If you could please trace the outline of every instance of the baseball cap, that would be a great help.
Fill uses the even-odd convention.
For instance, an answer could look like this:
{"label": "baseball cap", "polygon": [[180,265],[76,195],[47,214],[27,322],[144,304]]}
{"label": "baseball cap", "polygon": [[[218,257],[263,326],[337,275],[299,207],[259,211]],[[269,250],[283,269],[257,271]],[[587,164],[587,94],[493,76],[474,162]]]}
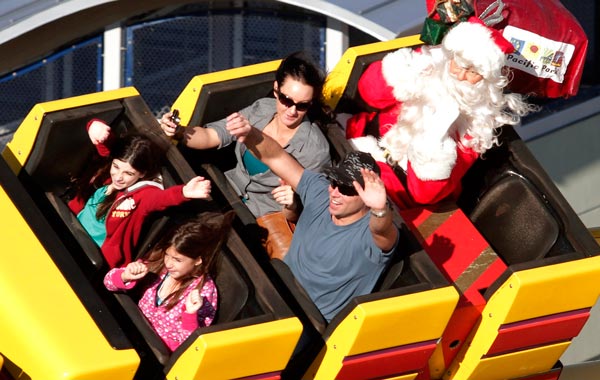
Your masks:
{"label": "baseball cap", "polygon": [[379,175],[380,171],[379,167],[373,157],[369,153],[358,151],[351,151],[345,156],[343,160],[339,162],[337,166],[333,166],[325,169],[324,174],[331,180],[333,180],[343,185],[352,186],[353,181],[358,181],[364,188],[364,181],[360,171],[361,167],[362,168],[374,171]]}

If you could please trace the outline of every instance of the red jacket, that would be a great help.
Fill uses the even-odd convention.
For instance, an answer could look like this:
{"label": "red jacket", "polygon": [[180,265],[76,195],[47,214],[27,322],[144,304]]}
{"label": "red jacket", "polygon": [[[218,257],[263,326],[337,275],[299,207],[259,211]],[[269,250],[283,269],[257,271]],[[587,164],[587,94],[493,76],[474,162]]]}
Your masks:
{"label": "red jacket", "polygon": [[144,221],[151,213],[163,210],[171,206],[179,205],[187,200],[183,195],[182,191],[183,185],[179,185],[163,190],[161,186],[155,182],[149,181],[140,181],[120,193],[106,216],[106,238],[101,248],[103,254],[110,268],[118,267],[128,264],[134,259],[134,251],[139,242]]}
{"label": "red jacket", "polygon": [[[406,173],[408,192],[402,184],[389,165],[383,162],[378,162],[382,172],[381,176],[389,196],[400,208],[409,208],[421,204],[431,204],[436,203],[448,197],[456,198],[460,194],[462,177],[477,159],[479,155],[471,149],[464,147],[457,142],[457,159],[451,174],[447,179],[439,180],[422,180],[416,176],[409,161]],[[382,73],[382,66],[381,61],[376,61],[369,66],[359,80],[358,85],[359,93],[366,103],[378,110],[380,136],[384,135],[389,129],[390,124],[394,124],[397,119],[402,105],[396,99],[393,94],[393,87],[387,84]],[[375,112],[363,112],[353,116],[347,121],[346,135],[347,139],[364,136],[366,124],[375,118]]]}

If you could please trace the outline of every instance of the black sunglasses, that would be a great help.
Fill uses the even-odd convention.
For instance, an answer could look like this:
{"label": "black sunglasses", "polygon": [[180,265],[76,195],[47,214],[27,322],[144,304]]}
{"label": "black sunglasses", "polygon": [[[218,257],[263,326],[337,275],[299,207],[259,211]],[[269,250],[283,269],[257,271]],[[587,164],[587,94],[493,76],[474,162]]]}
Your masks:
{"label": "black sunglasses", "polygon": [[339,192],[343,195],[348,196],[354,196],[358,195],[358,193],[354,187],[354,186],[345,185],[338,182],[334,180],[330,179],[330,184],[333,189],[337,188]]}
{"label": "black sunglasses", "polygon": [[274,90],[274,91],[277,96],[277,98],[281,104],[288,108],[295,106],[297,111],[303,112],[308,110],[312,103],[312,101],[304,102],[299,102],[297,103],[291,99],[286,95],[282,93],[277,89],[278,90]]}

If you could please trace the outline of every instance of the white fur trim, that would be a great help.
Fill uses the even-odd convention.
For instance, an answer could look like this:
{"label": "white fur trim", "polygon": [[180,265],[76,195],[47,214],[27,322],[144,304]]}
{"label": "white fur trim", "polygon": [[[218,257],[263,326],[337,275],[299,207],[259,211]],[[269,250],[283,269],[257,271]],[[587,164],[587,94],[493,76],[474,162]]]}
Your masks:
{"label": "white fur trim", "polygon": [[467,22],[461,22],[449,31],[442,42],[443,47],[448,51],[456,53],[460,59],[472,65],[475,70],[485,78],[489,78],[491,73],[498,75],[505,63],[505,55],[492,38],[491,31],[484,26],[479,24]]}
{"label": "white fur trim", "polygon": [[399,101],[405,101],[419,96],[422,90],[422,86],[421,81],[422,77],[430,74],[433,67],[431,56],[422,52],[416,52],[409,48],[402,48],[394,52],[387,54],[382,60],[382,73],[386,83],[392,87],[394,96]]}
{"label": "white fur trim", "polygon": [[386,150],[389,155],[389,159],[391,162],[398,163],[405,159],[408,146],[412,137],[408,128],[401,127],[396,124],[379,140],[379,145]]}
{"label": "white fur trim", "polygon": [[354,149],[371,154],[371,155],[376,161],[385,162],[384,151],[379,147],[377,139],[373,136],[363,136],[365,137],[360,137],[349,139],[350,144]]}
{"label": "white fur trim", "polygon": [[162,190],[164,190],[164,188],[162,184],[155,181],[149,180],[142,180],[144,181],[139,181],[137,182],[133,185],[128,188],[128,192],[130,192],[146,186],[151,186],[156,187]]}
{"label": "white fur trim", "polygon": [[452,138],[448,137],[444,139],[439,143],[432,142],[427,135],[420,135],[415,137],[412,141],[407,154],[408,159],[417,177],[422,180],[441,180],[449,178],[452,171],[456,163],[457,156],[456,147],[456,143]]}

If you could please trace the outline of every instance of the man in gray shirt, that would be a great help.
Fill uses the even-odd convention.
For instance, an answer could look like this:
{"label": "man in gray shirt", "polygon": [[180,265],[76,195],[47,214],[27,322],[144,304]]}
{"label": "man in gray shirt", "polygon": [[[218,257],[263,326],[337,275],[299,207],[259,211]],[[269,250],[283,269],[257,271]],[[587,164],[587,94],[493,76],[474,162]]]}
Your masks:
{"label": "man in gray shirt", "polygon": [[325,317],[329,321],[354,297],[371,292],[378,278],[389,261],[398,243],[399,232],[392,219],[383,182],[378,175],[379,169],[375,161],[369,154],[361,152],[350,152],[338,166],[330,168],[323,174],[316,173],[302,167],[273,140],[251,125],[243,115],[235,113],[227,118],[227,129],[257,157],[286,182],[299,194],[304,205],[304,209],[297,224],[291,246],[284,260]]}

